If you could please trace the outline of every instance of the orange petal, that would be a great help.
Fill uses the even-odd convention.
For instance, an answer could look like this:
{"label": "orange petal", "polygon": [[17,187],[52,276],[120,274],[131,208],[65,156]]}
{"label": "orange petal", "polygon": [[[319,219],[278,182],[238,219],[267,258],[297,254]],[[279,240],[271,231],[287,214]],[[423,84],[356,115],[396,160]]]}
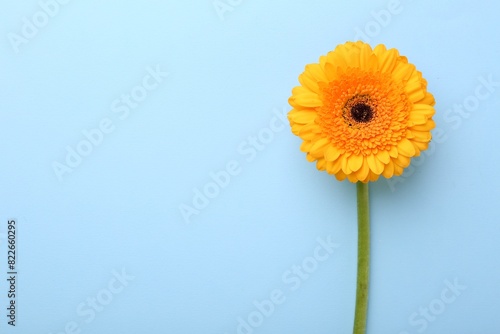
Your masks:
{"label": "orange petal", "polygon": [[363,162],[361,166],[357,172],[356,173],[357,178],[362,181],[367,179],[368,175],[369,175],[370,169],[368,165],[366,157],[363,157]]}
{"label": "orange petal", "polygon": [[397,147],[398,151],[402,154],[408,157],[411,157],[415,155],[415,150],[412,144],[408,139],[404,138],[398,143]]}
{"label": "orange petal", "polygon": [[306,124],[314,122],[315,118],[317,117],[317,113],[316,112],[306,111],[298,111],[291,114],[290,115],[290,119],[295,122],[298,123],[302,124]]}
{"label": "orange petal", "polygon": [[397,158],[398,154],[398,151],[396,146],[392,146],[389,152],[389,155],[393,158]]}
{"label": "orange petal", "polygon": [[394,163],[393,165],[394,167],[394,174],[395,176],[399,176],[403,174],[404,168]]}
{"label": "orange petal", "polygon": [[325,65],[325,73],[329,82],[334,81],[338,77],[336,69],[337,67],[334,65],[328,62]]}
{"label": "orange petal", "polygon": [[350,182],[355,183],[359,181],[356,175],[352,173],[353,174],[348,174],[347,177]]}
{"label": "orange petal", "polygon": [[341,152],[336,148],[333,146],[331,145],[326,148],[324,156],[326,161],[332,161],[336,160],[339,156]]}
{"label": "orange petal", "polygon": [[351,155],[348,160],[348,165],[351,171],[354,172],[358,171],[361,167],[363,163],[363,156],[353,155]]}
{"label": "orange petal", "polygon": [[323,104],[318,95],[314,93],[310,92],[306,93],[304,93],[298,94],[293,96],[293,103],[296,105],[306,107],[318,107],[323,105]]}
{"label": "orange petal", "polygon": [[435,123],[432,119],[428,119],[426,123],[412,126],[411,128],[412,130],[423,131],[429,131],[435,128],[436,124]]}
{"label": "orange petal", "polygon": [[319,160],[317,160],[316,165],[317,169],[320,170],[325,170],[326,165],[326,161],[323,159]]}
{"label": "orange petal", "polygon": [[338,173],[341,169],[342,163],[342,159],[338,158],[338,159],[334,161],[331,163],[331,167],[330,169],[333,174],[334,174]]}
{"label": "orange petal", "polygon": [[391,178],[393,176],[394,172],[394,163],[392,161],[388,161],[390,162],[385,166],[383,173],[383,176],[387,178]]}
{"label": "orange petal", "polygon": [[309,152],[311,147],[312,147],[312,142],[308,141],[305,141],[301,144],[300,149],[303,152]]}
{"label": "orange petal", "polygon": [[427,104],[422,104],[418,103],[413,105],[412,113],[416,113],[425,115],[428,118],[432,117],[435,113],[435,109],[431,106]]}
{"label": "orange petal", "polygon": [[[323,148],[329,144],[330,144],[330,140],[327,138],[321,138],[315,142],[314,143],[311,148],[310,151],[312,153],[319,153],[318,151],[325,149]],[[321,155],[323,155],[322,153]]]}
{"label": "orange petal", "polygon": [[412,64],[408,64],[407,61],[405,62],[406,57],[400,57],[398,64],[397,64],[392,73],[392,77],[398,81],[402,80],[400,81],[406,82],[411,76],[415,70],[415,66]]}
{"label": "orange petal", "polygon": [[385,164],[389,163],[391,156],[390,158],[389,152],[385,151],[379,151],[376,155],[377,159],[380,161],[384,164]]}
{"label": "orange petal", "polygon": [[305,68],[305,72],[306,72],[312,76],[316,82],[327,82],[327,78],[323,70],[319,64],[307,64]]}
{"label": "orange petal", "polygon": [[414,145],[417,146],[420,151],[423,151],[427,149],[429,145],[429,142],[416,142],[418,141],[414,142]]}
{"label": "orange petal", "polygon": [[348,174],[352,172],[349,167],[348,164],[348,157],[345,155],[341,155],[339,159],[341,160],[341,165],[342,171],[346,174]]}
{"label": "orange petal", "polygon": [[[422,86],[422,84],[420,79],[418,75],[414,75],[410,78],[410,79],[406,84],[404,89],[406,94],[408,98],[411,102],[415,103],[421,100],[425,97],[425,90]],[[416,72],[413,73],[416,74],[418,73]]]}
{"label": "orange petal", "polygon": [[378,179],[380,175],[376,174],[372,172],[371,171],[368,177],[368,180],[373,182],[378,180]]}
{"label": "orange petal", "polygon": [[380,44],[375,47],[374,52],[377,55],[379,64],[378,69],[383,73],[392,72],[396,64],[396,60],[398,59],[399,54],[397,50],[396,49],[392,49],[388,50],[386,49],[385,45]]}
{"label": "orange petal", "polygon": [[344,58],[339,53],[335,52],[332,51],[327,54],[327,57],[326,64],[329,64],[333,65],[334,68],[340,67],[345,68],[347,67],[347,64]]}
{"label": "orange petal", "polygon": [[409,166],[411,160],[410,158],[403,155],[399,155],[398,158],[393,160],[395,164],[403,168],[405,168]]}
{"label": "orange petal", "polygon": [[424,142],[428,142],[430,141],[432,136],[431,136],[430,132],[424,132],[412,130],[412,132],[414,135],[413,141]]}
{"label": "orange petal", "polygon": [[431,105],[431,106],[435,105],[435,100],[432,94],[431,94],[427,92],[424,98],[420,101],[418,101],[419,103]]}
{"label": "orange petal", "polygon": [[314,80],[311,76],[306,73],[302,73],[299,77],[299,81],[301,84],[302,85],[310,90],[310,91],[315,92],[319,92],[319,87],[317,81]]}
{"label": "orange petal", "polygon": [[335,176],[338,181],[342,181],[345,180],[346,176],[347,175],[343,173],[341,169],[339,172],[335,174]]}
{"label": "orange petal", "polygon": [[378,159],[376,159],[374,155],[369,155],[365,158],[367,158],[367,162],[369,167],[371,171],[377,175],[379,175],[382,173],[384,166]]}
{"label": "orange petal", "polygon": [[411,112],[413,113],[410,113],[409,121],[409,125],[412,126],[424,124],[427,122],[428,118],[428,117],[422,114]]}

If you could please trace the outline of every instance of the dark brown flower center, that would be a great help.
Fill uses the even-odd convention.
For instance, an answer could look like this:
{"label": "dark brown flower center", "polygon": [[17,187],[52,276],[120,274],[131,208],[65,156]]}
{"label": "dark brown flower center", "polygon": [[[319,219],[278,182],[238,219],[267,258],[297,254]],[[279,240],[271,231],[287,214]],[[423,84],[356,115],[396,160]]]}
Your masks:
{"label": "dark brown flower center", "polygon": [[362,103],[357,103],[352,106],[350,112],[350,114],[353,120],[360,123],[366,123],[370,121],[373,118],[374,114],[373,110],[372,110],[371,106],[361,102]]}
{"label": "dark brown flower center", "polygon": [[349,127],[358,128],[362,127],[367,126],[376,118],[377,114],[376,105],[369,95],[365,94],[359,94],[349,98],[343,107],[342,112],[342,116],[345,122]]}

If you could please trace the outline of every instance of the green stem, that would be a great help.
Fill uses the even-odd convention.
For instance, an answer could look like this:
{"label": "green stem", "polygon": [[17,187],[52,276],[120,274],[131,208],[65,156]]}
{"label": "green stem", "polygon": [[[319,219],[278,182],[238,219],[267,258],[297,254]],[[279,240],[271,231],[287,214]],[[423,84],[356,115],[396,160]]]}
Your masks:
{"label": "green stem", "polygon": [[366,329],[368,302],[369,280],[370,245],[369,205],[369,196],[368,183],[357,182],[357,197],[358,219],[358,255],[357,278],[356,303],[353,334],[366,334]]}

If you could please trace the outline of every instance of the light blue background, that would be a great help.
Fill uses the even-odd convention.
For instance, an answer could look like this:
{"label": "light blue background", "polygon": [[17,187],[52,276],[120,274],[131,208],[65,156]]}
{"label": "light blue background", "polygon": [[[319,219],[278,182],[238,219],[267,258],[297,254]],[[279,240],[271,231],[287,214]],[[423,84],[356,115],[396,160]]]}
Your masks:
{"label": "light blue background", "polygon": [[[287,100],[304,67],[341,43],[360,37],[356,29],[364,32],[370,43],[395,47],[423,72],[436,99],[437,135],[430,150],[402,177],[389,183],[384,179],[371,185],[372,263],[368,334],[412,334],[416,333],[495,334],[500,332],[499,191],[498,127],[500,120],[500,58],[498,2],[400,0],[399,6],[390,1],[227,1],[232,10],[219,16],[212,1],[69,1],[16,53],[7,36],[22,33],[23,17],[30,19],[42,10],[37,1],[2,1],[0,57],[1,250],[5,254],[7,219],[18,220],[18,323],[15,329],[6,324],[6,280],[0,286],[0,331],[8,333],[65,333],[65,326],[75,321],[81,333],[237,333],[238,320],[257,314],[254,302],[269,299],[274,289],[282,292],[284,299],[259,325],[241,333],[348,333],[352,332],[356,269],[356,227],[355,186],[318,172],[299,150],[300,141],[274,117],[288,110]],[[109,119],[115,127],[75,169],[58,180],[52,163],[65,163],[67,145],[74,149],[84,138],[82,131],[97,128],[103,119]],[[124,120],[112,110],[111,103],[141,84],[150,67],[170,73]],[[212,181],[209,174],[223,170],[233,160],[239,171],[187,224],[179,209],[183,204],[192,206],[194,194]],[[319,239],[329,238],[340,245],[294,290],[286,278],[293,265],[310,264]],[[110,296],[109,282],[118,286],[113,273],[123,271],[133,277],[92,320],[78,313],[78,307],[90,298]],[[442,293],[455,280],[463,287],[451,303],[442,303]],[[249,153],[251,136],[266,137],[262,150]],[[459,115],[452,107],[469,103],[470,112]],[[436,312],[429,321],[420,312],[430,306]],[[0,256],[0,278],[6,274],[5,255]],[[481,80],[490,77],[497,85],[487,88]],[[477,91],[488,96],[480,100],[474,97]]]}

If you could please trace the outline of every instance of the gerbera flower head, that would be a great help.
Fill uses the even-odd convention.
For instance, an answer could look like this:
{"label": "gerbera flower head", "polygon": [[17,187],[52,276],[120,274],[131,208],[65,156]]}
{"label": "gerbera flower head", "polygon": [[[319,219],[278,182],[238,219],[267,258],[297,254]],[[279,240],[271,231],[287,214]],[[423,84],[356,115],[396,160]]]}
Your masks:
{"label": "gerbera flower head", "polygon": [[358,41],[339,45],[325,56],[321,56],[318,63],[306,65],[304,72],[299,76],[300,86],[293,88],[289,103],[293,108],[288,115],[293,133],[303,139],[301,149],[306,155],[308,161],[316,161],[317,168],[334,175],[339,180],[347,179],[352,182],[364,182],[375,181],[382,175],[387,178],[402,174],[404,169],[409,166],[411,158],[419,156],[421,151],[427,149],[431,138],[430,130],[436,126],[433,120],[435,99],[427,90],[427,82],[420,71],[395,49],[388,49],[381,44],[372,49],[368,44]]}

